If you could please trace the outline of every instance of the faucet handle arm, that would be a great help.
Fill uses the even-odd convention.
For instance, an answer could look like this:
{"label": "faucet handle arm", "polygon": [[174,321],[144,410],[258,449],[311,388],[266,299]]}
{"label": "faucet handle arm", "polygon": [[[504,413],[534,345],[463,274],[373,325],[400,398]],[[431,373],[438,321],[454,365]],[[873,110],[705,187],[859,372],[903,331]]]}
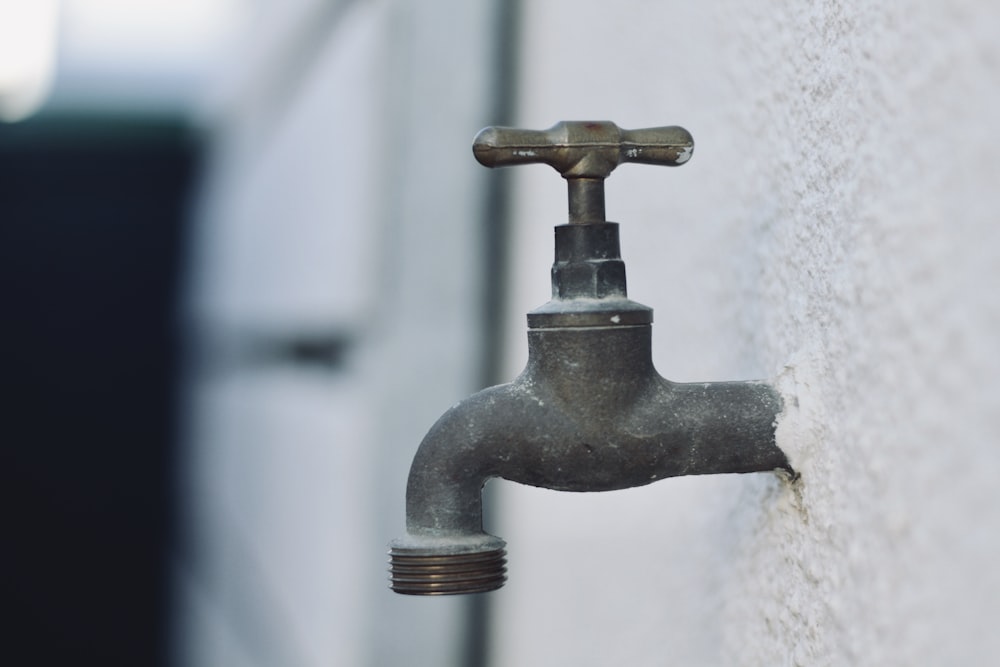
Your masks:
{"label": "faucet handle arm", "polygon": [[620,163],[629,162],[668,166],[678,166],[688,161],[693,151],[694,143],[690,133],[682,127],[672,126],[625,131],[610,121],[562,121],[547,130],[538,131],[501,127],[488,127],[480,131],[474,140],[473,151],[476,158],[484,166],[495,167],[536,163],[552,165],[564,178],[606,178]]}
{"label": "faucet handle arm", "polygon": [[473,150],[476,159],[484,166],[495,167],[536,163],[549,164],[568,180],[570,223],[605,222],[603,181],[618,165],[627,162],[679,167],[690,159],[694,146],[693,138],[685,128],[676,126],[629,130],[622,129],[610,121],[562,121],[547,130],[539,131],[500,127],[488,127],[480,131],[474,139]]}

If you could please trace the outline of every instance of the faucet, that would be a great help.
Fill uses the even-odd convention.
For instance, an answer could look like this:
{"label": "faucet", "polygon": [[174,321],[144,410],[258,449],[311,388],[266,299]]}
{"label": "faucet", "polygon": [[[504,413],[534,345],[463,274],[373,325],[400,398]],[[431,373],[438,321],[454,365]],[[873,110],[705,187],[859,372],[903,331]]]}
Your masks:
{"label": "faucet", "polygon": [[505,541],[483,531],[481,490],[488,479],[498,477],[519,483],[565,491],[601,491],[631,488],[672,476],[769,471],[795,472],[775,442],[775,423],[783,404],[776,390],[764,382],[673,383],[657,374],[651,359],[652,309],[627,299],[625,267],[620,255],[618,224],[604,220],[604,180],[624,161],[677,167],[690,160],[694,144],[690,133],[678,126],[626,131],[609,122],[561,122],[544,132],[490,126],[474,138],[474,157],[487,168],[540,162],[554,167],[568,181],[569,223],[555,227],[555,261],[551,272],[552,300],[528,314],[528,363],[513,382],[485,389],[452,407],[433,425],[418,448],[410,470],[406,496],[406,536],[390,543],[390,587],[397,593],[419,595],[478,593],[498,589],[506,582]]}

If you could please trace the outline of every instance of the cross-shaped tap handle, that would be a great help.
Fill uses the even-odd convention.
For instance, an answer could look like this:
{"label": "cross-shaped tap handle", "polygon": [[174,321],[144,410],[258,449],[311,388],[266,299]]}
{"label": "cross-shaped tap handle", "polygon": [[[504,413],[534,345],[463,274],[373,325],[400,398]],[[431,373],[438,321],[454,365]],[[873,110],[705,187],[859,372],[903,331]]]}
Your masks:
{"label": "cross-shaped tap handle", "polygon": [[679,166],[688,161],[693,153],[694,141],[688,130],[676,126],[630,130],[625,130],[608,121],[561,121],[548,130],[539,131],[499,127],[488,127],[480,131],[474,139],[473,150],[476,159],[486,167],[495,167],[535,163],[552,165],[568,181],[569,197],[569,219],[571,223],[605,222],[604,190],[603,182],[618,165],[627,162],[669,166]]}

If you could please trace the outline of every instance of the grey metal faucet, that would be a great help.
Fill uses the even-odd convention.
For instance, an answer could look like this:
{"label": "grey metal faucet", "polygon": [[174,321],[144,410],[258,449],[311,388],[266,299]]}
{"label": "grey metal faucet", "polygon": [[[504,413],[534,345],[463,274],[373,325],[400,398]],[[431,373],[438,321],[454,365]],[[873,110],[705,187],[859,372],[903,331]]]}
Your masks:
{"label": "grey metal faucet", "polygon": [[603,180],[622,162],[680,166],[692,156],[693,138],[680,126],[626,131],[609,122],[561,122],[545,132],[487,127],[474,139],[474,156],[487,167],[541,162],[556,168],[569,184],[569,224],[556,226],[551,301],[528,314],[529,359],[525,370],[511,383],[485,389],[448,410],[430,430],[419,447],[410,470],[406,498],[407,536],[390,544],[391,589],[402,594],[433,595],[485,592],[501,587],[506,579],[505,541],[483,532],[481,491],[486,481],[492,477],[563,491],[603,491],[640,486],[671,476],[782,470],[793,472],[785,454],[775,445],[775,422],[783,404],[776,390],[762,382],[673,383],[658,375],[651,358],[652,309],[627,299],[624,262],[620,258],[618,224],[605,221]]}

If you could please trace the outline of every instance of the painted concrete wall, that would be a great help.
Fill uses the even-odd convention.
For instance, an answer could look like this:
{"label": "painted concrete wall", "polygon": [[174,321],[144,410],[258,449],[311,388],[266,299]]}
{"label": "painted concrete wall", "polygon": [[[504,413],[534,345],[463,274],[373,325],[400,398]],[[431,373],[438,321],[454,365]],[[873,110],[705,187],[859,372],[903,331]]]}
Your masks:
{"label": "painted concrete wall", "polygon": [[[1000,147],[994,125],[1000,114],[1000,6],[987,2],[660,3],[636,0],[608,3],[553,0],[525,4],[520,125],[543,128],[563,118],[611,118],[626,128],[680,123],[693,132],[697,146],[692,162],[676,171],[627,165],[612,175],[607,192],[609,219],[620,222],[631,297],[655,308],[654,357],[661,374],[680,381],[769,377],[779,384],[788,402],[778,439],[803,477],[796,487],[764,475],[666,480],[650,487],[606,494],[562,494],[499,483],[504,518],[492,529],[508,540],[510,582],[494,596],[498,606],[495,664],[906,665],[990,664],[1000,650],[1000,588],[997,483],[1000,473]],[[523,312],[546,300],[551,226],[565,217],[563,183],[550,169],[532,166],[519,173],[517,295],[511,306],[511,374],[524,362]]]}

